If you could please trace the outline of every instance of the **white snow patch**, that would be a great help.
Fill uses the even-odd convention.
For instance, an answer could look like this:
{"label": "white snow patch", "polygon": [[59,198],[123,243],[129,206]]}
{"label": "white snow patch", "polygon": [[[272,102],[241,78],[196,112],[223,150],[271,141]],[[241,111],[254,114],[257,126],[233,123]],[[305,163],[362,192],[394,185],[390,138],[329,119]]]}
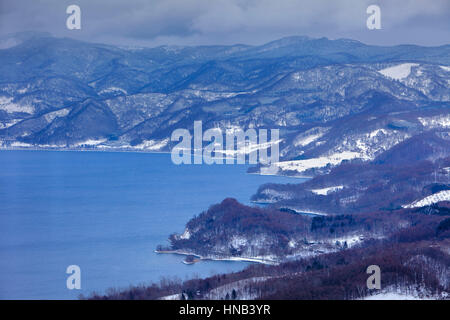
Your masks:
{"label": "white snow patch", "polygon": [[444,70],[445,71],[446,71],[450,72],[450,67],[446,66],[440,66],[440,68]]}
{"label": "white snow patch", "polygon": [[340,186],[336,186],[324,188],[318,189],[312,189],[311,191],[316,194],[321,195],[327,195],[329,193],[337,191],[343,189],[343,187],[341,184]]}
{"label": "white snow patch", "polygon": [[183,92],[187,97],[195,96],[193,97],[199,97],[209,102],[225,98],[230,98],[238,95],[252,93],[252,92],[245,91],[231,92],[219,92],[207,90],[196,90],[188,89]]}
{"label": "white snow patch", "polygon": [[[380,293],[375,295],[365,297],[364,300],[425,300],[415,296],[410,294],[405,294],[394,292],[388,292],[384,293]],[[426,299],[426,300],[430,300],[431,299]]]}
{"label": "white snow patch", "polygon": [[292,78],[297,81],[300,80],[301,76],[300,78],[300,73],[296,72],[297,73],[292,74]]}
{"label": "white snow patch", "polygon": [[145,140],[140,144],[133,147],[132,148],[144,150],[150,150],[154,151],[159,150],[166,146],[168,144],[169,140],[168,138],[160,141],[154,140]]}
{"label": "white snow patch", "polygon": [[181,294],[175,294],[171,295],[165,296],[159,298],[158,300],[181,300]]}
{"label": "white snow patch", "polygon": [[211,258],[211,260],[224,261],[242,261],[259,263],[264,264],[274,265],[278,264],[277,258],[273,256],[269,255],[268,256],[264,256],[246,257],[238,257],[218,258]]}
{"label": "white snow patch", "polygon": [[319,133],[317,134],[308,136],[298,140],[294,142],[294,146],[305,146],[315,141],[324,135],[322,134],[324,133]]}
{"label": "white snow patch", "polygon": [[277,201],[282,200],[290,199],[292,196],[292,194],[288,192],[281,192],[273,189],[267,188],[268,189],[264,189],[261,193],[265,196],[264,201],[266,203],[272,203]]}
{"label": "white snow patch", "polygon": [[333,148],[333,152],[337,153],[346,151],[359,153],[359,158],[365,160],[374,159],[379,154],[391,148],[395,145],[410,137],[408,133],[396,131],[396,130],[377,129],[369,132],[345,137],[340,144]]}
{"label": "white snow patch", "polygon": [[379,71],[377,71],[387,77],[397,80],[400,80],[405,78],[409,76],[411,72],[411,68],[419,65],[415,63],[406,63],[383,69]]}
{"label": "white snow patch", "polygon": [[[255,144],[250,142],[252,141],[245,140],[243,144],[239,144],[236,146],[236,150],[231,150],[233,149],[228,150],[228,145],[226,150],[222,150],[216,149],[213,151],[216,153],[220,153],[226,156],[230,156],[233,157],[239,154],[249,154],[256,151],[261,150],[272,148],[273,148],[274,145],[280,144],[283,139],[278,139],[280,140],[266,142],[264,143],[257,143]],[[221,144],[216,144],[216,146],[221,146]],[[234,143],[233,146],[231,147],[234,147]]]}
{"label": "white snow patch", "polygon": [[179,239],[188,239],[192,236],[191,235],[190,231],[186,228],[183,234],[179,236]]}
{"label": "white snow patch", "polygon": [[360,235],[351,235],[349,236],[345,236],[337,238],[335,238],[332,240],[334,244],[335,243],[338,241],[342,244],[347,243],[347,245],[349,248],[360,242],[364,240],[364,236]]}
{"label": "white snow patch", "polygon": [[63,148],[67,146],[64,144],[56,145],[58,144],[39,144],[38,146],[42,148]]}
{"label": "white snow patch", "polygon": [[14,147],[32,147],[32,145],[30,144],[17,141],[15,141],[9,146]]}
{"label": "white snow patch", "polygon": [[15,103],[12,102],[14,98],[10,97],[10,98],[4,96],[0,96],[0,110],[4,110],[8,113],[20,112],[24,113],[33,114],[34,110],[34,107],[29,105],[23,105]]}
{"label": "white snow patch", "polygon": [[317,127],[310,129],[305,132],[298,135],[293,142],[295,147],[302,146],[306,146],[311,143],[319,139],[320,138],[329,131],[329,128],[325,127]]}
{"label": "white snow patch", "polygon": [[231,239],[230,244],[232,247],[237,249],[242,246],[246,246],[247,244],[247,239],[244,237],[242,237],[234,235]]}
{"label": "white snow patch", "polygon": [[336,165],[340,164],[343,160],[349,160],[357,158],[361,158],[367,160],[368,158],[364,155],[357,152],[344,151],[340,153],[335,153],[329,156],[324,156],[316,158],[301,160],[286,161],[274,163],[278,167],[283,170],[291,170],[301,172],[305,171],[309,169],[326,167],[328,164],[332,165]]}
{"label": "white snow patch", "polygon": [[85,145],[94,146],[102,143],[106,141],[106,139],[97,139],[99,140],[92,139],[88,139],[88,140],[81,142],[76,143],[74,146],[77,147],[83,146]]}
{"label": "white snow patch", "polygon": [[402,207],[407,208],[414,208],[427,206],[436,203],[443,201],[450,201],[450,190],[445,190],[426,197],[420,200],[414,202],[408,205],[405,205]]}
{"label": "white snow patch", "polygon": [[52,122],[55,118],[59,117],[63,117],[67,115],[70,111],[69,107],[64,109],[62,109],[45,114],[44,116],[47,122]]}
{"label": "white snow patch", "polygon": [[233,289],[238,293],[237,299],[249,300],[257,298],[257,294],[251,292],[251,291],[247,290],[249,285],[253,283],[257,283],[268,279],[271,277],[266,277],[254,277],[240,280],[223,285],[215,288],[211,290],[206,294],[204,298],[211,300],[217,300],[224,299],[227,293],[230,295]]}
{"label": "white snow patch", "polygon": [[446,293],[436,294],[431,292],[423,287],[412,286],[402,287],[388,286],[380,291],[376,292],[369,296],[362,298],[365,300],[431,300],[446,299]]}
{"label": "white snow patch", "polygon": [[373,131],[368,134],[369,138],[373,138],[377,136],[381,133],[385,135],[388,133],[387,130],[383,129],[377,129]]}
{"label": "white snow patch", "polygon": [[442,115],[431,117],[419,117],[418,119],[422,125],[428,128],[438,128],[436,127],[449,128],[450,126],[450,114],[446,114],[448,115]]}
{"label": "white snow patch", "polygon": [[315,211],[307,209],[297,207],[289,206],[282,207],[286,209],[292,210],[299,214],[308,214],[316,216],[325,216],[329,215],[327,213]]}
{"label": "white snow patch", "polygon": [[104,89],[99,92],[99,94],[107,93],[116,92],[118,91],[123,93],[124,94],[128,94],[127,91],[121,88],[117,87],[110,87],[105,89]]}
{"label": "white snow patch", "polygon": [[15,119],[13,120],[12,120],[0,123],[0,129],[3,129],[8,128],[14,125],[20,121],[20,119]]}
{"label": "white snow patch", "polygon": [[23,94],[27,92],[28,92],[29,87],[24,87],[26,88],[19,89],[16,91],[20,94]]}

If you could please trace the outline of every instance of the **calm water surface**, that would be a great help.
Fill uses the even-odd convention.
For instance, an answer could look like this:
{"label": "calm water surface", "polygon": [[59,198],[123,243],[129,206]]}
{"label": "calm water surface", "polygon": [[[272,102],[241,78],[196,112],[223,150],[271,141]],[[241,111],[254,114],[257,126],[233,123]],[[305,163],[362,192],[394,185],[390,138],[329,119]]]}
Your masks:
{"label": "calm water surface", "polygon": [[[302,180],[286,177],[264,176],[246,174],[247,165],[173,165],[168,154],[89,152],[15,151],[0,151],[0,299],[74,299],[81,293],[86,295],[94,291],[103,292],[110,287],[120,288],[159,280],[162,277],[177,277],[184,279],[196,276],[208,276],[212,274],[240,270],[249,264],[242,262],[229,262],[207,261],[188,266],[181,263],[183,256],[153,253],[157,244],[167,244],[168,235],[174,232],[182,232],[185,224],[190,218],[227,197],[233,197],[246,204],[261,184],[268,182],[297,183]],[[66,267],[73,264],[81,267],[82,290],[68,290],[66,286]]]}

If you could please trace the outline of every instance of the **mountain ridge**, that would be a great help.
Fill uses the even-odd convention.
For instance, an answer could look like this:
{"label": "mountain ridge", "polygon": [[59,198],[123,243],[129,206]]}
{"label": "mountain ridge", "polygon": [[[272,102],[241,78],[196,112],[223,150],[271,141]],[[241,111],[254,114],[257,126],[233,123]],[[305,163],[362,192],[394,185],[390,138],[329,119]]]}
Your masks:
{"label": "mountain ridge", "polygon": [[[404,45],[388,47],[367,45],[350,39],[313,38],[298,36],[283,38],[258,46],[235,45],[231,46],[161,47],[129,50],[110,45],[94,44],[67,38],[55,38],[45,34],[18,36],[25,40],[16,46],[0,50],[0,144],[4,148],[84,148],[103,150],[169,151],[172,145],[169,138],[172,131],[178,128],[192,129],[194,120],[202,120],[204,129],[218,127],[224,130],[231,127],[279,129],[283,141],[280,147],[282,160],[325,158],[337,153],[349,152],[362,159],[374,157],[411,135],[419,134],[427,129],[419,120],[432,114],[440,119],[433,122],[444,128],[448,128],[447,119],[450,103],[450,45],[431,47]],[[86,101],[91,101],[100,108],[82,108]],[[356,124],[355,130],[345,129],[345,121]],[[374,139],[371,132],[382,132],[385,136]],[[75,109],[87,114],[71,118]],[[93,123],[106,130],[92,130]],[[318,136],[326,127],[329,132]],[[296,143],[296,139],[309,142]],[[307,132],[317,132],[311,137]],[[408,123],[408,128],[401,127]]]}

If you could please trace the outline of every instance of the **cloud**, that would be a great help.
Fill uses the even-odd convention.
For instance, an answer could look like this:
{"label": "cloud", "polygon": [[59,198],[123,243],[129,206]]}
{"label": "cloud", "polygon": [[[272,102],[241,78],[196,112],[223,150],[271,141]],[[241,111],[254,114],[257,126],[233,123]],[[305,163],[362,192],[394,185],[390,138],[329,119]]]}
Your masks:
{"label": "cloud", "polygon": [[[414,43],[428,45],[445,44],[450,38],[450,0],[434,0],[432,4],[425,1],[401,0],[396,1],[382,0],[189,0],[61,0],[47,0],[35,1],[31,0],[7,1],[0,1],[0,29],[3,34],[31,30],[50,32],[57,36],[68,36],[90,41],[129,45],[146,45],[175,44],[182,45],[243,43],[258,44],[288,35],[306,35],[316,37],[340,38],[344,37],[356,39],[369,43],[380,44]],[[65,10],[69,4],[78,4],[82,9],[82,29],[69,31],[65,26],[66,15]],[[371,31],[366,28],[366,8],[371,4],[377,4],[381,7],[382,19],[382,30]]]}

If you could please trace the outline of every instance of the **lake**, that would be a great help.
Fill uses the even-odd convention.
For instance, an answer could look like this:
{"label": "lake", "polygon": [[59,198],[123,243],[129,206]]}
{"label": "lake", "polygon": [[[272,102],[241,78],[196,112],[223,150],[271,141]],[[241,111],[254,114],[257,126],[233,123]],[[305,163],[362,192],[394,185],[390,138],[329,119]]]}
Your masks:
{"label": "lake", "polygon": [[[240,270],[247,266],[247,262],[204,261],[191,265],[182,264],[182,256],[153,253],[158,244],[168,244],[167,239],[172,232],[182,232],[187,221],[195,215],[227,197],[233,197],[243,203],[249,204],[250,198],[261,184],[269,182],[288,183],[299,183],[304,180],[294,178],[245,174],[249,165],[173,165],[169,154],[120,152],[25,151],[0,151],[0,299],[76,299],[80,293],[86,295],[94,291],[102,293],[109,287],[119,288],[159,281],[163,277],[176,277],[184,279]],[[81,269],[81,290],[67,290],[66,285],[66,268],[70,265],[78,265]]]}

